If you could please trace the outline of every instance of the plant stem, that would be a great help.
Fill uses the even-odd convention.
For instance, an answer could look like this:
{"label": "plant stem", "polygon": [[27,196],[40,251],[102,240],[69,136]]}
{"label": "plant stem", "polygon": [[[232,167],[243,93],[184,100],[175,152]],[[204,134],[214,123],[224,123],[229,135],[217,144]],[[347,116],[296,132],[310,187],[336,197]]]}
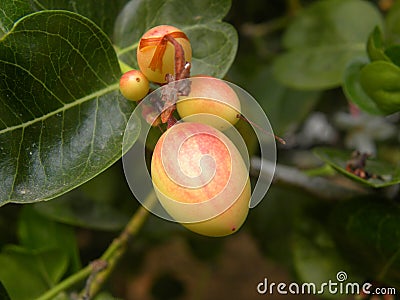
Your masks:
{"label": "plant stem", "polygon": [[301,188],[314,195],[322,199],[329,200],[345,199],[366,194],[370,191],[356,185],[352,185],[334,181],[320,176],[316,176],[312,177],[293,167],[277,164],[274,170],[274,165],[270,162],[257,157],[253,157],[251,163],[250,174],[264,178],[269,178],[274,175],[274,182]]}
{"label": "plant stem", "polygon": [[[100,289],[102,285],[109,276],[116,264],[125,252],[126,246],[130,238],[134,236],[138,231],[141,227],[148,214],[148,211],[142,205],[136,212],[118,238],[116,238],[104,253],[101,257],[100,260],[108,262],[108,264],[104,271],[102,271],[96,274],[91,282],[87,287],[85,292],[91,297],[95,295]],[[155,193],[150,193],[151,198],[155,197]],[[154,201],[148,199],[145,201]]]}
{"label": "plant stem", "polygon": [[[116,264],[125,252],[127,243],[131,237],[135,236],[143,224],[149,214],[148,210],[144,207],[140,206],[130,220],[119,236],[113,240],[101,257],[76,273],[67,278],[49,290],[38,298],[35,300],[48,300],[52,299],[60,293],[85,279],[85,278],[89,277],[90,281],[89,280],[85,288],[81,293],[81,299],[87,296],[93,297],[100,289],[102,285],[107,279],[114,268]],[[156,197],[154,191],[149,194],[145,200],[146,207],[150,207],[156,202]],[[100,271],[96,266],[96,262],[104,262],[105,268]]]}
{"label": "plant stem", "polygon": [[92,267],[93,266],[89,265],[87,266],[76,273],[75,273],[58,284],[43,294],[38,298],[35,300],[47,300],[52,299],[60,293],[70,287],[80,282],[90,275],[92,271]]}
{"label": "plant stem", "polygon": [[[146,219],[149,213],[146,207],[140,206],[119,236],[115,239],[104,253],[99,260],[107,262],[107,266],[104,270],[99,272],[95,274],[90,283],[85,289],[84,293],[91,297],[90,298],[94,296],[100,289],[102,285],[106,280],[109,276],[113,270],[117,262],[118,262],[125,252],[127,244],[130,238],[136,235]],[[146,206],[152,206],[156,200],[155,192],[151,192],[145,200]]]}
{"label": "plant stem", "polygon": [[125,63],[121,60],[119,60],[119,63],[122,74],[123,73],[127,72],[133,69],[132,67]]}
{"label": "plant stem", "polygon": [[138,47],[139,43],[138,41],[137,43],[135,43],[127,47],[118,49],[117,50],[116,52],[118,56],[122,55],[130,51],[134,51]]}

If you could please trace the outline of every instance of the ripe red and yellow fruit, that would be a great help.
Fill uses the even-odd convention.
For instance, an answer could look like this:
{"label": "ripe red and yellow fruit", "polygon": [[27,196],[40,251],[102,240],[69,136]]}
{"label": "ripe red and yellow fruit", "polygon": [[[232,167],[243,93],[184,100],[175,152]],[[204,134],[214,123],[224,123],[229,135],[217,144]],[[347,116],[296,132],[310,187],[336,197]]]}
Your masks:
{"label": "ripe red and yellow fruit", "polygon": [[231,125],[234,125],[239,120],[238,115],[241,111],[240,101],[236,93],[225,81],[209,76],[196,76],[191,78],[191,89],[189,95],[179,97],[179,101],[177,103],[177,110],[182,119],[189,117],[190,121],[203,123],[214,127],[220,130],[224,130]]}
{"label": "ripe red and yellow fruit", "polygon": [[245,220],[248,212],[251,193],[248,171],[242,158],[236,146],[223,134],[211,126],[199,123],[183,122],[173,126],[164,133],[158,141],[153,153],[151,165],[151,171],[153,184],[156,194],[165,210],[177,221],[189,229],[200,234],[210,236],[223,236],[231,234],[237,231]]}
{"label": "ripe red and yellow fruit", "polygon": [[179,29],[175,27],[167,25],[160,25],[149,30],[142,36],[137,49],[137,61],[140,69],[150,81],[158,83],[166,83],[166,74],[174,74],[175,70],[175,47],[167,40],[164,38],[168,35],[176,40],[183,48],[185,60],[191,63],[192,51],[190,43],[185,33],[184,33]]}
{"label": "ripe red and yellow fruit", "polygon": [[148,94],[149,90],[149,82],[142,72],[135,70],[130,70],[122,75],[120,79],[119,85],[121,93],[126,99],[134,101],[138,101],[144,98]]}

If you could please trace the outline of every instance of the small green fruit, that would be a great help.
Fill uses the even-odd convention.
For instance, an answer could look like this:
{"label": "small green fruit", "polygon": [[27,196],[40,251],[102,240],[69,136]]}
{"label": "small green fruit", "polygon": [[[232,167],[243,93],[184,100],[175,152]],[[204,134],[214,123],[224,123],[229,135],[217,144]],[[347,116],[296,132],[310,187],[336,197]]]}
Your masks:
{"label": "small green fruit", "polygon": [[130,70],[122,75],[120,79],[119,85],[121,93],[126,99],[134,101],[138,101],[144,98],[148,94],[149,90],[149,82],[142,72],[135,70]]}

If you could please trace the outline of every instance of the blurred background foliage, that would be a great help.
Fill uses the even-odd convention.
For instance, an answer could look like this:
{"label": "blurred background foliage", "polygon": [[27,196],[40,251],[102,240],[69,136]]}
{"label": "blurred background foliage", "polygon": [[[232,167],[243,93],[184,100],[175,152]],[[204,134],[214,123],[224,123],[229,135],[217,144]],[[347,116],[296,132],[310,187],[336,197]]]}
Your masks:
{"label": "blurred background foliage", "polygon": [[[264,200],[251,211],[245,224],[238,234],[224,238],[207,238],[189,232],[182,227],[151,215],[108,282],[98,299],[118,298],[147,300],[190,299],[258,299],[256,285],[266,277],[271,282],[309,282],[320,283],[335,279],[338,271],[346,271],[351,282],[371,281],[380,286],[400,288],[400,156],[399,111],[397,103],[388,107],[377,104],[388,99],[372,100],[376,89],[368,80],[376,82],[375,73],[359,74],[362,67],[375,61],[398,65],[400,53],[400,3],[388,0],[362,1],[274,0],[264,1],[254,0],[242,1],[234,0],[225,21],[235,26],[239,34],[239,48],[234,62],[225,78],[242,87],[255,97],[265,111],[276,134],[285,139],[286,145],[278,144],[278,164],[276,178]],[[50,202],[25,205],[8,204],[0,209],[0,275],[15,278],[16,290],[19,281],[31,282],[36,288],[49,286],[66,274],[70,274],[99,256],[118,233],[138,206],[125,181],[121,162],[117,162],[111,168],[82,186]],[[367,170],[376,178],[361,178],[345,168],[354,149],[373,155],[367,162]],[[268,299],[354,299],[354,296],[338,295],[300,296],[268,295]],[[42,264],[45,270],[26,272],[26,265]],[[385,78],[396,81],[400,73],[397,69]],[[391,90],[398,100],[399,80]],[[372,35],[375,26],[379,26],[383,32]],[[53,268],[52,259],[63,262]],[[257,156],[256,146],[252,152]],[[49,230],[39,230],[43,226]]]}

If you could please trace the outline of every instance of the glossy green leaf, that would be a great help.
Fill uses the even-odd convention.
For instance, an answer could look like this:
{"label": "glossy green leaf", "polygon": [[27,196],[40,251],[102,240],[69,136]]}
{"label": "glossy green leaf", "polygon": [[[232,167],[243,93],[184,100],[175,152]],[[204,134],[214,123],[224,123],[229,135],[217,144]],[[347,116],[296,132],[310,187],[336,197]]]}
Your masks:
{"label": "glossy green leaf", "polygon": [[12,299],[25,300],[29,300],[34,299],[53,286],[61,279],[67,269],[68,259],[62,252],[56,249],[51,249],[39,251],[32,251],[16,246],[9,246],[4,248],[0,255],[0,280],[6,288]]}
{"label": "glossy green leaf", "polygon": [[17,0],[3,0],[1,4],[0,15],[0,32],[0,36],[8,32],[12,27],[15,21],[27,14],[32,12],[31,5],[31,1]]}
{"label": "glossy green leaf", "polygon": [[382,19],[378,10],[368,2],[359,0],[333,0],[331,1],[319,1],[312,4],[302,11],[290,25],[284,35],[284,44],[289,51],[277,57],[274,66],[274,71],[280,81],[291,87],[302,89],[323,89],[335,87],[341,84],[343,72],[348,62],[355,56],[365,55],[365,44],[370,33],[374,27],[382,25]]}
{"label": "glossy green leaf", "polygon": [[378,280],[389,285],[394,285],[400,288],[400,210],[399,206],[384,199],[375,196],[368,198],[361,198],[343,202],[337,205],[333,210],[330,217],[331,228],[337,244],[340,248],[343,255],[351,263],[353,267],[361,271],[367,280]]}
{"label": "glossy green leaf", "polygon": [[111,1],[107,0],[85,1],[55,0],[38,0],[34,1],[12,0],[3,0],[0,12],[0,27],[4,32],[8,32],[11,28],[14,22],[20,18],[28,14],[43,10],[66,10],[77,13],[90,19],[100,27],[104,32],[110,36],[112,35],[115,20],[120,11],[128,0],[115,0]]}
{"label": "glossy green leaf", "polygon": [[392,63],[384,61],[376,61],[366,65],[361,71],[360,78],[361,85],[370,98],[374,100],[379,109],[388,114],[394,113],[400,110],[400,68]]}
{"label": "glossy green leaf", "polygon": [[377,178],[364,179],[346,170],[346,165],[351,157],[351,151],[329,148],[317,148],[313,150],[317,156],[339,172],[356,181],[372,187],[377,188],[394,185],[400,183],[400,164],[396,165],[390,164],[389,163],[372,158],[367,159],[365,170],[370,174],[375,176]]}
{"label": "glossy green leaf", "polygon": [[4,286],[0,280],[0,300],[11,300],[10,296],[8,294]]}
{"label": "glossy green leaf", "polygon": [[206,74],[217,77],[223,77],[227,72],[235,57],[238,43],[238,39],[236,31],[232,25],[221,21],[229,10],[231,4],[231,0],[211,0],[197,1],[175,0],[170,1],[156,0],[132,0],[125,7],[119,16],[115,25],[114,39],[116,44],[119,48],[117,52],[122,60],[129,65],[136,66],[136,50],[141,36],[149,29],[154,26],[162,24],[170,24],[176,26],[186,33],[191,43],[193,53],[192,58],[192,74]]}
{"label": "glossy green leaf", "polygon": [[348,100],[355,104],[361,109],[371,114],[380,115],[384,113],[379,109],[374,101],[370,98],[361,85],[360,80],[361,69],[369,62],[368,58],[360,57],[352,60],[348,65],[344,73],[343,90]]}
{"label": "glossy green leaf", "polygon": [[75,272],[81,268],[79,255],[75,233],[73,228],[50,220],[42,216],[35,211],[32,206],[26,206],[22,209],[19,221],[18,232],[19,242],[22,247],[33,250],[39,251],[51,248],[60,250],[60,252],[67,256],[70,263],[70,269],[71,273]]}
{"label": "glossy green leaf", "polygon": [[375,27],[375,28],[370,35],[368,39],[367,46],[367,52],[369,57],[371,61],[379,60],[383,60],[390,61],[390,59],[386,56],[385,51],[383,36],[381,29],[379,27]]}
{"label": "glossy green leaf", "polygon": [[[10,202],[26,203],[51,199],[72,189],[100,173],[121,157],[123,134],[128,118],[134,107],[120,95],[118,86],[120,74],[119,64],[113,48],[107,36],[91,21],[79,15],[64,11],[45,11],[29,15],[19,20],[10,32],[0,40],[0,176],[2,180],[0,184],[0,205]],[[127,143],[132,144],[137,136],[138,128],[133,127]]]}

